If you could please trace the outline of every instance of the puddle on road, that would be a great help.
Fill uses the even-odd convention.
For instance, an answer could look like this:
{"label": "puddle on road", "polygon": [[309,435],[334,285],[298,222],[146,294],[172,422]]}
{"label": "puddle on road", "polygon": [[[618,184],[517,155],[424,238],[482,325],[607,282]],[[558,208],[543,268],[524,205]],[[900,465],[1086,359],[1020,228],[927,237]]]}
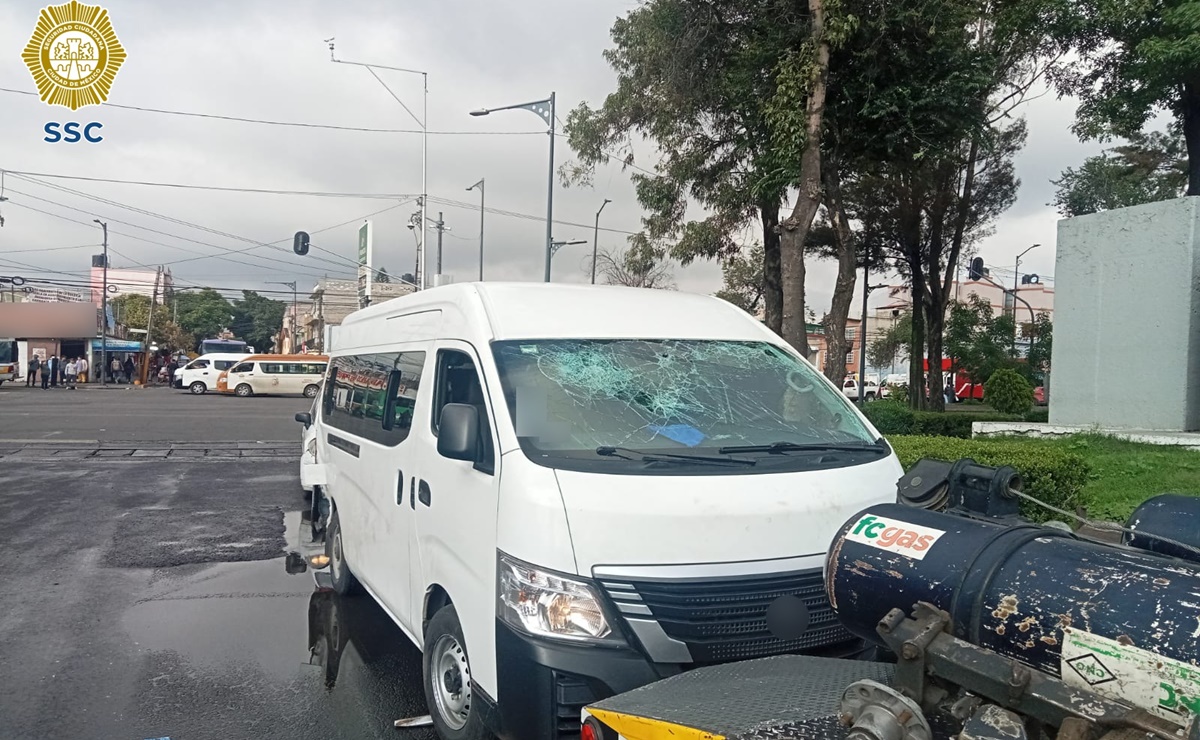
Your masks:
{"label": "puddle on road", "polygon": [[[323,738],[394,737],[393,720],[425,712],[420,676],[420,654],[368,595],[342,599],[332,592],[316,590],[311,571],[289,576],[283,559],[216,564],[202,568],[161,569],[145,598],[127,611],[120,621],[144,667],[139,705],[143,721],[171,736],[209,736],[215,719],[235,737],[253,729],[255,737]],[[305,534],[308,526],[297,512],[285,515],[289,550],[312,551]],[[405,740],[420,740],[427,735],[406,731]]]}

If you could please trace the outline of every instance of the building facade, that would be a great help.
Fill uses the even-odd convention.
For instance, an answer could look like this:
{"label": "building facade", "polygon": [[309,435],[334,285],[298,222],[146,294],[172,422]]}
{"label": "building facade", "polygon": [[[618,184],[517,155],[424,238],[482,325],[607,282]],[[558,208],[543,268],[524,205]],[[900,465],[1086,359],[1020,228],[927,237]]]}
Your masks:
{"label": "building facade", "polygon": [[[290,330],[298,332],[303,341],[297,345],[308,351],[326,352],[325,339],[328,327],[339,326],[344,319],[359,308],[358,287],[357,280],[349,279],[345,280],[321,278],[309,295],[307,304],[300,307],[299,325],[292,329],[286,312],[281,338],[285,342]],[[415,287],[404,283],[394,282],[385,283],[373,282],[372,287],[372,302],[376,304],[411,293]]]}
{"label": "building facade", "polygon": [[[164,303],[164,297],[174,290],[172,274],[168,268],[164,268],[160,274],[154,270],[119,268],[109,267],[107,278],[109,301],[122,295],[135,294],[151,297],[155,294],[155,287],[157,283],[157,295],[159,303]],[[90,279],[91,289],[91,300],[97,306],[101,305],[102,286],[104,282],[103,267],[92,265]]]}

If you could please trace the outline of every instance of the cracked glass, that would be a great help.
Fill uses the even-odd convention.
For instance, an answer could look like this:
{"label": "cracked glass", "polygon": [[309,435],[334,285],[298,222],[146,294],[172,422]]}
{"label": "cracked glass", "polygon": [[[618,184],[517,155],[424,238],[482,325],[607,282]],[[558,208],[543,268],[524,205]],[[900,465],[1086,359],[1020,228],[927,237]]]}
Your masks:
{"label": "cracked glass", "polygon": [[874,445],[876,441],[842,395],[824,383],[813,368],[779,348],[764,342],[701,340],[603,340],[565,339],[497,342],[492,345],[504,393],[522,447],[532,458],[594,457],[599,447],[617,447],[634,452],[712,452],[722,447],[784,443],[804,445]]}

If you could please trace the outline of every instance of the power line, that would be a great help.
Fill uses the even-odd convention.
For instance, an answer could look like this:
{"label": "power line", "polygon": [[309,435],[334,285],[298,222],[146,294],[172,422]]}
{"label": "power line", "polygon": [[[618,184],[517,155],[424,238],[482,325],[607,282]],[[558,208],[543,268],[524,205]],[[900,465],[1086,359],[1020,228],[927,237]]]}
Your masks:
{"label": "power line", "polygon": [[[419,129],[400,129],[380,128],[272,120],[183,111],[110,103],[102,103],[105,107],[160,114],[276,126],[374,133],[401,134],[417,134],[424,133]],[[514,135],[518,136],[541,135],[545,132],[531,131],[431,131],[429,135]],[[35,92],[1,87],[0,92],[30,96],[37,96]]]}
{"label": "power line", "polygon": [[0,173],[30,177],[144,186],[245,193],[361,199],[388,199],[415,198],[418,194],[360,193],[317,191],[303,191],[196,185],[176,183],[79,176],[0,169]]}

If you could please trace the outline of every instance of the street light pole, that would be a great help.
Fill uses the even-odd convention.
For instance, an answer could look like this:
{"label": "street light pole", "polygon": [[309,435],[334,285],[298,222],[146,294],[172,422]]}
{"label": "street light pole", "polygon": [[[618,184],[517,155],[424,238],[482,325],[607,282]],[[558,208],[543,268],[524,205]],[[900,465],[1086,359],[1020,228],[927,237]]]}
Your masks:
{"label": "street light pole", "polygon": [[482,177],[477,183],[465,189],[468,191],[478,188],[480,193],[480,226],[479,249],[479,280],[481,283],[484,279],[484,239],[485,189],[485,181]]}
{"label": "street light pole", "polygon": [[552,91],[548,99],[495,108],[474,110],[469,113],[473,116],[485,116],[497,111],[523,109],[533,112],[545,121],[549,127],[548,133],[550,138],[549,155],[547,205],[544,282],[550,282],[551,270],[551,261],[554,249],[553,234],[554,155],[556,131],[556,93]]}
{"label": "street light pole", "polygon": [[[428,199],[427,167],[428,137],[428,73],[424,71],[390,66],[369,64],[340,60],[335,57],[333,39],[327,39],[332,62],[365,67],[389,93],[404,108],[422,129],[422,194],[420,201],[421,224],[426,224]],[[375,68],[421,75],[423,96],[422,117],[418,118],[375,72]],[[425,240],[422,235],[420,249],[421,266],[417,277],[418,289],[425,290],[427,266]]]}
{"label": "street light pole", "polygon": [[108,288],[107,281],[108,263],[107,224],[95,218],[94,223],[101,225],[103,232],[103,261],[102,272],[103,276],[101,325],[102,345],[100,368],[101,386],[106,385],[108,361],[107,356],[107,298]]}
{"label": "street light pole", "polygon": [[593,258],[591,274],[591,284],[594,285],[596,281],[596,266],[598,255],[598,224],[601,213],[606,205],[612,201],[606,198],[597,212],[595,219],[593,243]]}
{"label": "street light pole", "polygon": [[1020,276],[1020,272],[1019,268],[1022,257],[1030,251],[1040,246],[1040,243],[1035,243],[1023,251],[1016,257],[1014,274],[1013,295],[1014,299],[1013,306],[1014,334],[1013,341],[1013,347],[1015,348],[1018,330],[1016,317],[1017,313],[1016,305],[1018,288],[1018,284]]}

